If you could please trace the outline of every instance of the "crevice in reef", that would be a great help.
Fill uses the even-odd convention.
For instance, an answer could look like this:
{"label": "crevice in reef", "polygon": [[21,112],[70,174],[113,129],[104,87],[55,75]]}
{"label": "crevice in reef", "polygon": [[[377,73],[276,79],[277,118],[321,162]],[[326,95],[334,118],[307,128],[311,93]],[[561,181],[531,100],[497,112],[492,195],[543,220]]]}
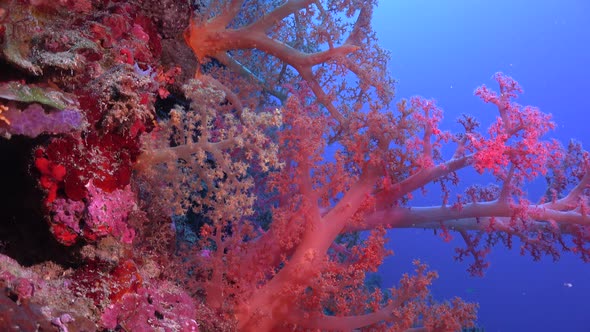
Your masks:
{"label": "crevice in reef", "polygon": [[43,192],[38,186],[38,180],[35,174],[36,170],[31,168],[34,149],[47,138],[42,136],[34,139],[14,135],[10,140],[0,139],[0,182],[3,188],[0,192],[0,253],[10,256],[23,265],[28,266],[50,260],[61,265],[70,266],[78,261],[75,256],[76,247],[66,247],[60,244],[54,239],[44,218],[43,205]]}

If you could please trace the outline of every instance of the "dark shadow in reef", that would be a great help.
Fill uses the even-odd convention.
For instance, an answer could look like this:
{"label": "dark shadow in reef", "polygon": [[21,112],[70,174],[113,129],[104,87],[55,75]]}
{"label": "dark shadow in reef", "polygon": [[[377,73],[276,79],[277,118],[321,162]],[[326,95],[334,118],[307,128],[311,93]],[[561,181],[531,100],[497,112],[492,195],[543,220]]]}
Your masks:
{"label": "dark shadow in reef", "polygon": [[2,187],[0,191],[0,253],[7,255],[17,260],[20,264],[28,266],[47,261],[51,261],[64,266],[71,266],[77,262],[75,247],[66,247],[57,242],[49,230],[43,209],[43,202],[44,194],[38,185],[38,175],[33,165],[33,154],[35,148],[48,138],[44,137],[33,139],[20,136],[14,136],[10,139],[0,138],[0,183]]}

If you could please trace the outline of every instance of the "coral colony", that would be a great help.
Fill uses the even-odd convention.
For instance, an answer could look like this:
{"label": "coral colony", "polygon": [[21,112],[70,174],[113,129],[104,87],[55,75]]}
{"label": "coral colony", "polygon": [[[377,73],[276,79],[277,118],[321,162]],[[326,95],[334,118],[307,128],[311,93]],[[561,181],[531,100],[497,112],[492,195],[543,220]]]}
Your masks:
{"label": "coral colony", "polygon": [[[517,81],[499,72],[492,87],[480,86],[475,92],[486,112],[496,111],[498,116],[487,129],[469,114],[458,119],[463,129],[453,133],[440,129],[444,113],[434,101],[419,97],[392,103],[394,82],[387,74],[388,53],[379,47],[370,21],[377,1],[245,0],[208,1],[148,0],[7,0],[0,2],[0,123],[3,189],[0,234],[0,331],[352,331],[458,331],[474,327],[477,305],[456,299],[433,299],[428,288],[438,275],[420,262],[396,284],[376,285],[368,281],[387,255],[387,232],[399,228],[434,229],[446,239],[453,234],[465,240],[456,257],[469,263],[469,273],[481,276],[488,265],[486,255],[494,245],[512,246],[514,240],[535,260],[547,254],[557,259],[562,251],[571,251],[590,261],[588,204],[589,157],[578,142],[565,147],[545,136],[554,126],[548,113],[513,102],[522,91]],[[539,201],[528,200],[523,185],[538,177],[547,177],[547,194]],[[495,178],[495,185],[462,184],[458,171],[468,168]],[[437,206],[417,206],[412,198],[428,185],[441,200]]]}

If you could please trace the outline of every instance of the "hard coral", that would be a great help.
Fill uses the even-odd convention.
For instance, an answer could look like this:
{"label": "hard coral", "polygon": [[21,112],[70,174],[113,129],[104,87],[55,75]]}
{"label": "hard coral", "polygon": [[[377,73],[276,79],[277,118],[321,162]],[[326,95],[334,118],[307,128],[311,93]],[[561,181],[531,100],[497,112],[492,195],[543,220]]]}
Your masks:
{"label": "hard coral", "polygon": [[19,304],[12,300],[8,295],[1,291],[0,296],[0,329],[4,331],[52,331],[53,329],[48,319],[42,314],[40,306],[32,303],[27,303]]}
{"label": "hard coral", "polygon": [[60,321],[61,325],[75,331],[96,331],[96,325],[91,321],[92,317],[91,311],[93,310],[91,304],[68,291],[66,286],[69,282],[63,269],[51,264],[29,268],[22,267],[18,263],[4,255],[0,255],[0,311],[0,330],[5,331],[56,331],[50,320],[61,317],[69,316],[71,318]]}
{"label": "hard coral", "polygon": [[65,245],[73,245],[78,238],[82,238],[87,241],[93,242],[102,237],[109,235],[124,243],[131,244],[136,232],[127,224],[127,217],[136,206],[135,201],[135,196],[128,185],[123,189],[117,189],[110,193],[106,193],[91,182],[86,185],[88,196],[84,202],[68,199],[59,198],[49,205],[52,216],[50,224],[51,229],[58,240]]}
{"label": "hard coral", "polygon": [[87,215],[85,219],[85,223],[84,234],[86,239],[93,240],[97,237],[111,235],[123,242],[128,244],[132,242],[135,234],[134,230],[127,225],[127,218],[132,210],[136,208],[135,199],[135,195],[130,189],[129,185],[122,189],[117,189],[110,193],[106,193],[100,189],[94,186],[92,181],[86,186],[89,193],[89,202],[87,208]]}
{"label": "hard coral", "polygon": [[104,327],[110,329],[114,329],[119,326],[127,330],[140,330],[144,331],[157,330],[170,332],[175,331],[198,331],[198,325],[194,318],[196,317],[196,308],[195,303],[188,294],[167,282],[160,282],[153,285],[141,288],[135,293],[129,293],[123,296],[120,301],[109,306],[102,315],[101,320]]}
{"label": "hard coral", "polygon": [[[88,49],[96,50],[96,46],[77,29],[63,29],[64,26],[80,26],[75,20],[74,13],[79,14],[89,8],[85,5],[88,1],[69,1],[60,3],[41,1],[30,2],[13,0],[6,3],[8,7],[2,21],[2,26],[4,30],[3,38],[0,44],[0,56],[16,67],[36,76],[40,76],[55,70],[80,70],[86,61],[85,57],[82,53]],[[55,51],[55,45],[44,42],[51,38],[62,45],[59,51]],[[60,5],[68,5],[75,11],[57,10]],[[62,31],[59,38],[53,39],[53,31]]]}

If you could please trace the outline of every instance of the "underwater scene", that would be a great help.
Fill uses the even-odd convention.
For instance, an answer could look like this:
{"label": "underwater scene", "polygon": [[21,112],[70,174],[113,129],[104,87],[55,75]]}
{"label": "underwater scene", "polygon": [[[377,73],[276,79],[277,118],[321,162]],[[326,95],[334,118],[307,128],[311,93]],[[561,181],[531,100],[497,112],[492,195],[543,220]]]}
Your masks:
{"label": "underwater scene", "polygon": [[199,331],[203,332],[362,331],[455,332],[590,331],[590,318],[585,307],[590,296],[590,167],[590,113],[590,1],[380,0],[0,0],[0,261],[0,331]]}

